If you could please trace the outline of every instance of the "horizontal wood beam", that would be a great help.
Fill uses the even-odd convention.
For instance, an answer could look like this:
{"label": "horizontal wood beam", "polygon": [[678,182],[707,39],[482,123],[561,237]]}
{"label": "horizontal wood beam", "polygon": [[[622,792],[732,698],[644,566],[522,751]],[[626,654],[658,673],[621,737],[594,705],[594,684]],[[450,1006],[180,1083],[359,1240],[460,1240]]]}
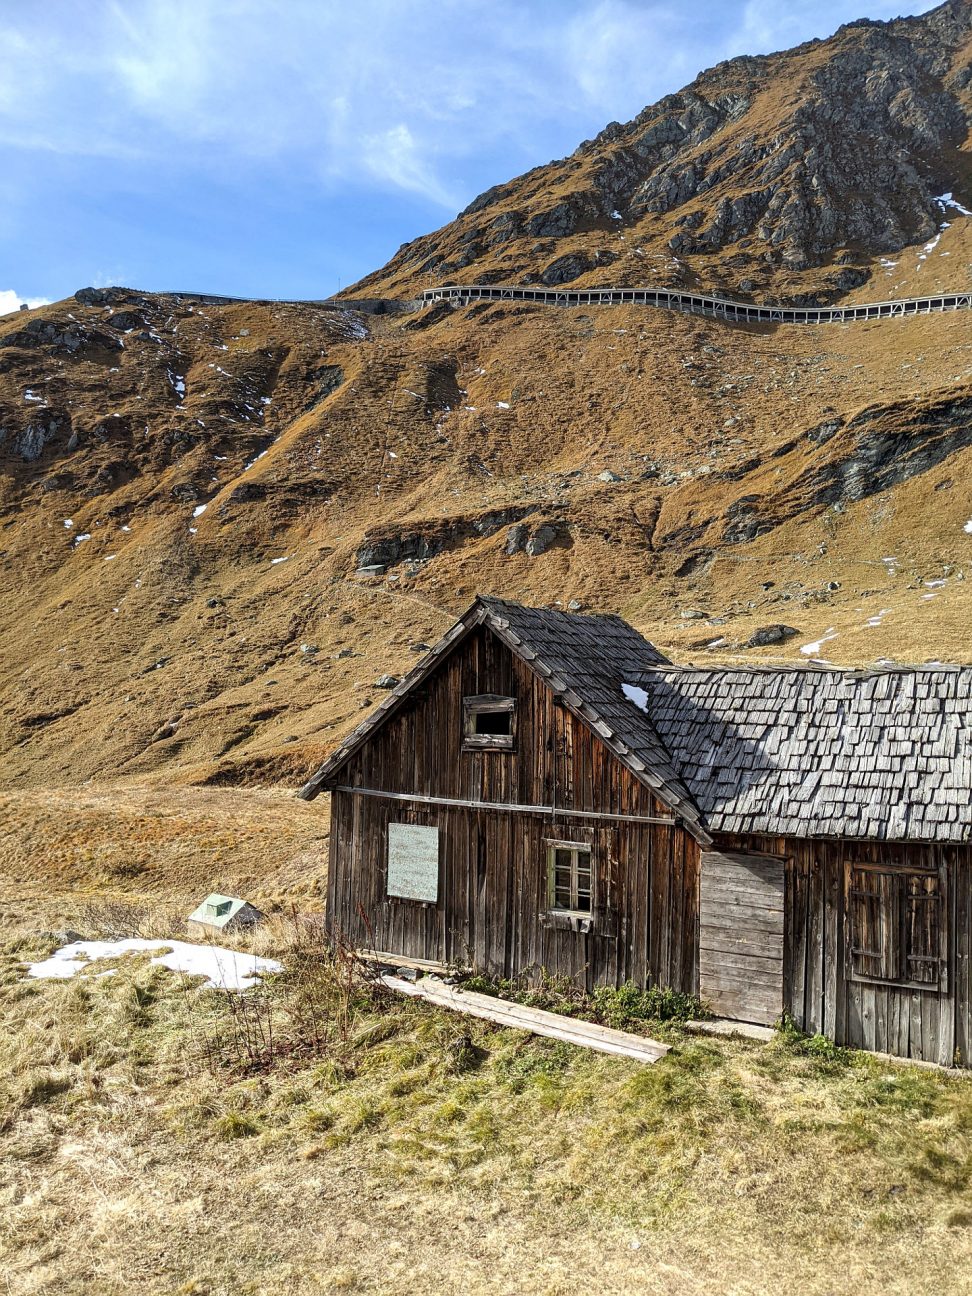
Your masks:
{"label": "horizontal wood beam", "polygon": [[387,952],[362,948],[354,950],[356,957],[364,961],[378,964],[385,967],[405,968],[423,972],[440,974],[444,976],[449,975],[453,970],[448,963],[437,960],[424,959]]}
{"label": "horizontal wood beam", "polygon": [[514,813],[535,814],[556,818],[562,817],[625,822],[677,825],[680,821],[676,817],[626,814],[570,809],[559,807],[529,805],[517,803],[489,802],[407,793],[394,792],[342,785],[329,788],[330,791],[402,802],[486,811]]}

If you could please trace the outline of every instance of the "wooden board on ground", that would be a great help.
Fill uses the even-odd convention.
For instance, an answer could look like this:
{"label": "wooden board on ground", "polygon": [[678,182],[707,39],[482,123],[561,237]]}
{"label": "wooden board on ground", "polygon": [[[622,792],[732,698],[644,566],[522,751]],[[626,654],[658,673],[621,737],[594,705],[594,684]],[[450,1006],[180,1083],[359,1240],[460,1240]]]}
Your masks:
{"label": "wooden board on ground", "polygon": [[627,1057],[648,1064],[655,1062],[669,1052],[669,1046],[654,1040],[591,1023],[585,1022],[448,985],[434,977],[425,977],[414,983],[386,974],[381,977],[383,984],[403,994],[424,999],[434,1004],[510,1027],[571,1043],[578,1046]]}
{"label": "wooden board on ground", "polygon": [[702,1020],[690,1020],[685,1023],[685,1029],[693,1033],[724,1037],[741,1037],[763,1042],[771,1042],[776,1032],[770,1027],[744,1022],[724,1019]]}
{"label": "wooden board on ground", "polygon": [[441,961],[406,956],[374,950],[359,949],[355,951],[356,957],[363,961],[391,968],[405,968],[418,971],[448,975],[451,969],[449,965]]}

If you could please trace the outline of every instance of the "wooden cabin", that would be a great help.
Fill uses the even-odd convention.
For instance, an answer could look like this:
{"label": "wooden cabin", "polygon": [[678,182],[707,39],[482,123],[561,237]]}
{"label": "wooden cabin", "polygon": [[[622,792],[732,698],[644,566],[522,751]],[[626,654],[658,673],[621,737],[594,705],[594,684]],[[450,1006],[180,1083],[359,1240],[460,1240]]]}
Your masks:
{"label": "wooden cabin", "polygon": [[331,792],[328,923],[357,946],[409,958],[467,965],[499,976],[567,974],[579,985],[658,984],[697,994],[721,1017],[770,1025],[785,1013],[802,1028],[850,1045],[945,1064],[972,1065],[970,955],[972,932],[972,668],[925,667],[845,671],[810,666],[677,668],[619,617],[575,614],[480,597],[423,660],[327,760],[300,792],[305,799]]}

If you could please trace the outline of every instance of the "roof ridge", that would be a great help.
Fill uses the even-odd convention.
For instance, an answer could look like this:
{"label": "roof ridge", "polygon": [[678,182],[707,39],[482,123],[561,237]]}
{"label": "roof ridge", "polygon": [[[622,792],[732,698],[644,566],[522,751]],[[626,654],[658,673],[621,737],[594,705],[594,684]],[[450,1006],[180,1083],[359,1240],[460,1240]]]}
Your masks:
{"label": "roof ridge", "polygon": [[572,609],[559,606],[527,604],[500,596],[477,594],[475,602],[483,605],[498,604],[537,614],[561,614],[568,617],[589,620],[595,619],[615,621],[644,638],[634,626],[618,613],[581,609]]}
{"label": "roof ridge", "polygon": [[710,665],[696,665],[691,663],[651,664],[645,668],[645,675],[658,673],[711,674],[730,672],[749,674],[770,673],[820,675],[837,675],[862,678],[899,674],[957,674],[963,671],[972,671],[972,663],[900,664],[889,665],[847,666],[809,661],[788,663],[714,663]]}

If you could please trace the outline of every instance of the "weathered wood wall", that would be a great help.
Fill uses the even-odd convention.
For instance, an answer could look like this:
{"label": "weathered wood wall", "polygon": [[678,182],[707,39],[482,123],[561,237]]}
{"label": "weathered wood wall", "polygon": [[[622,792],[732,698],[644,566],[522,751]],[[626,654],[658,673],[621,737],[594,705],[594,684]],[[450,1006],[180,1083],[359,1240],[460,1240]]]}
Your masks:
{"label": "weathered wood wall", "polygon": [[[699,845],[676,823],[638,822],[639,818],[671,818],[670,813],[504,644],[483,627],[472,634],[338,772],[333,790],[329,898],[330,923],[358,944],[410,957],[468,963],[501,976],[540,970],[571,977],[580,985],[654,983],[699,993]],[[924,846],[721,834],[714,849],[757,852],[785,859],[782,1007],[800,1027],[849,1045],[929,1061],[972,1065],[972,847]],[[849,865],[869,862],[945,872],[947,968],[941,991],[852,979],[846,914]],[[546,839],[590,843],[594,878],[593,930],[587,934],[551,924],[547,916]],[[440,833],[439,899],[435,905],[386,896],[387,829],[394,822],[438,826]],[[462,698],[489,693],[517,698],[516,752],[464,751]],[[512,807],[508,810],[422,803],[421,796]],[[395,801],[339,789],[347,786],[409,797]],[[527,814],[516,805],[550,807],[544,814]]]}
{"label": "weathered wood wall", "polygon": [[[697,989],[698,909],[698,847],[685,830],[673,823],[638,823],[637,816],[670,817],[670,811],[633,777],[583,723],[559,705],[550,690],[489,631],[482,628],[469,637],[337,775],[338,786],[493,803],[551,807],[550,814],[432,805],[333,791],[328,911],[332,925],[357,943],[412,957],[467,962],[502,976],[539,969],[571,976],[580,984],[660,983],[693,992]],[[588,934],[551,926],[547,918],[545,839],[549,837],[591,843],[594,880],[593,930]],[[436,825],[441,835],[440,893],[437,905],[390,898],[385,894],[388,822]],[[462,698],[489,692],[517,698],[517,751],[464,751]],[[570,817],[577,810],[635,817],[635,821]]]}
{"label": "weathered wood wall", "polygon": [[[970,934],[972,930],[972,847],[945,846],[721,835],[718,847],[776,854],[785,857],[784,1009],[801,1029],[824,1034],[841,1044],[948,1065],[955,1061],[972,1065],[972,994],[970,990]],[[849,867],[860,862],[928,870],[946,870],[945,910],[947,961],[945,988],[941,991],[909,988],[851,979],[846,894]]]}

